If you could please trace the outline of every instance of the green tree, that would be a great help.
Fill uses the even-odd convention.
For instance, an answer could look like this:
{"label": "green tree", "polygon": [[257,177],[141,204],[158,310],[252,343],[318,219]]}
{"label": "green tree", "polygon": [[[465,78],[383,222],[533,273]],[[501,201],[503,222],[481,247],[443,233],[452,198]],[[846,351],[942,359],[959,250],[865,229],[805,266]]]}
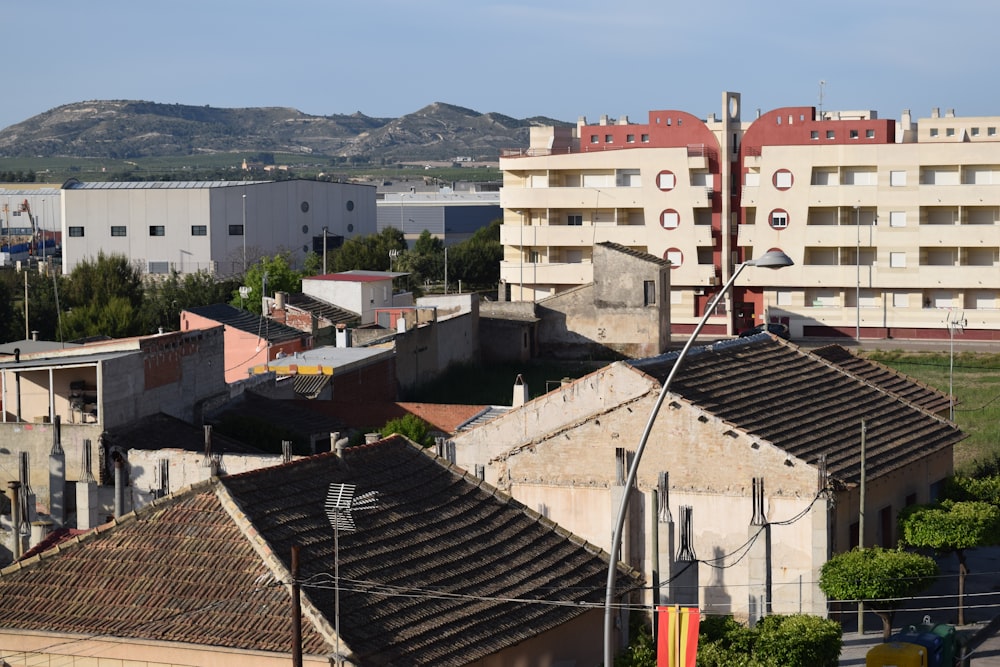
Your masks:
{"label": "green tree", "polygon": [[179,317],[182,310],[194,307],[228,302],[234,290],[238,288],[239,281],[234,278],[219,280],[207,272],[181,274],[175,270],[165,278],[146,277],[145,286],[145,295],[140,319],[143,323],[143,331],[152,333],[161,327],[167,331],[176,331],[179,327]]}
{"label": "green tree", "polygon": [[474,288],[493,288],[499,283],[500,263],[503,257],[503,248],[500,242],[500,221],[496,220],[486,227],[480,229],[468,240],[449,248],[448,259],[448,279],[451,284],[461,279],[464,284]]}
{"label": "green tree", "polygon": [[700,667],[836,667],[842,647],[842,630],[837,622],[816,616],[799,614],[795,615],[773,615],[765,617],[752,629],[737,622],[731,617],[707,617],[702,620],[699,636],[699,647],[696,664]]}
{"label": "green tree", "polygon": [[977,501],[959,501],[945,500],[938,504],[910,506],[901,512],[898,523],[902,542],[912,547],[932,549],[939,553],[954,553],[959,563],[958,592],[958,625],[964,625],[964,597],[965,581],[968,573],[966,551],[973,548],[1000,544],[1000,507],[987,502]]}
{"label": "green tree", "polygon": [[408,414],[403,417],[391,420],[383,426],[380,432],[383,437],[387,437],[395,433],[406,437],[420,445],[427,447],[433,444],[433,438],[430,434],[430,426],[427,422],[412,414]]}
{"label": "green tree", "polygon": [[[401,252],[407,250],[407,244],[402,231],[392,227],[388,227],[376,234],[349,239],[338,249],[328,254],[328,269],[332,266],[334,270],[340,272],[354,270],[362,270],[385,271],[389,269],[390,263],[390,250],[396,250]],[[329,260],[332,254],[333,261]]]}
{"label": "green tree", "polygon": [[302,273],[291,268],[290,253],[285,252],[269,258],[265,257],[248,267],[243,285],[249,288],[249,293],[244,300],[237,289],[232,292],[231,304],[238,307],[242,307],[256,313],[260,313],[262,296],[271,296],[278,291],[296,293],[301,291]]}
{"label": "green tree", "polygon": [[124,298],[136,312],[141,308],[144,294],[143,277],[141,270],[123,254],[105,254],[102,250],[95,259],[84,259],[75,266],[70,274],[65,289],[61,290],[60,299],[65,307],[75,308],[87,305],[104,306],[116,297]]}
{"label": "green tree", "polygon": [[899,605],[898,598],[911,596],[927,587],[938,573],[938,566],[932,558],[918,554],[899,550],[889,550],[877,547],[852,550],[836,555],[821,567],[819,588],[832,600],[860,600],[880,617],[883,623],[883,638],[887,641],[891,633],[892,620]]}

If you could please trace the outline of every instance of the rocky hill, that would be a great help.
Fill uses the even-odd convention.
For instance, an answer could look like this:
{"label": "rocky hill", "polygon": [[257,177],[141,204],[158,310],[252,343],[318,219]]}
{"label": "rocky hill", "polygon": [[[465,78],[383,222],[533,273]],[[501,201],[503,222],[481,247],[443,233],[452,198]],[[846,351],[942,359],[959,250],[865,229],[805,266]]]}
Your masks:
{"label": "rocky hill", "polygon": [[438,102],[400,118],[377,118],[358,113],[348,115],[312,116],[288,107],[229,109],[121,100],[80,102],[61,106],[0,131],[0,157],[68,157],[125,159],[167,157],[213,153],[254,153],[265,152],[396,160],[447,160],[462,155],[478,160],[495,160],[502,149],[528,146],[531,125],[568,125],[560,121],[539,117],[519,120],[495,113],[485,113]]}

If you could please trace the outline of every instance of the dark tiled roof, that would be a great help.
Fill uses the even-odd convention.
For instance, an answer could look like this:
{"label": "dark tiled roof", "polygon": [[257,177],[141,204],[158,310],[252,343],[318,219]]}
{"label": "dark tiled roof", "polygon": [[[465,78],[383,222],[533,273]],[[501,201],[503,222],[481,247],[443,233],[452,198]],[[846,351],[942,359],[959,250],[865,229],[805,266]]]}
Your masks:
{"label": "dark tiled roof", "polygon": [[227,417],[238,419],[247,417],[256,420],[266,419],[269,424],[280,429],[286,430],[306,439],[318,435],[345,430],[345,423],[335,416],[330,416],[308,409],[312,403],[293,399],[284,400],[272,399],[247,391],[239,398],[207,416],[205,420],[214,423],[221,423]]}
{"label": "dark tiled roof", "polygon": [[[397,436],[375,444],[347,449],[343,461],[329,453],[270,470],[266,476],[254,472],[222,479],[261,537],[284,560],[295,539],[302,543],[302,579],[323,584],[306,593],[329,620],[334,618],[331,572],[334,537],[323,507],[330,483],[357,484],[356,493],[379,492],[377,509],[356,515],[357,532],[340,535],[340,575],[347,584],[341,592],[341,627],[344,640],[364,665],[468,665],[576,617],[584,608],[511,601],[532,600],[602,603],[607,571],[607,555],[509,497],[455,468],[445,466],[427,451]],[[622,580],[625,590],[635,586],[635,580]]]}
{"label": "dark tiled roof", "polygon": [[924,384],[877,362],[857,356],[842,346],[830,345],[812,350],[812,353],[844,369],[854,375],[860,377],[933,413],[938,413],[948,410],[951,403],[947,394]]}
{"label": "dark tiled roof", "polygon": [[302,331],[273,321],[251,312],[242,310],[228,304],[215,304],[206,306],[188,308],[187,311],[199,316],[215,321],[238,330],[254,334],[270,342],[280,342],[297,339],[305,335]]}
{"label": "dark tiled roof", "polygon": [[662,266],[670,266],[671,264],[668,260],[646,252],[637,250],[614,242],[607,241],[596,244],[650,263]]}
{"label": "dark tiled roof", "polygon": [[404,402],[375,402],[349,403],[334,401],[318,401],[307,404],[310,410],[342,419],[346,425],[355,428],[379,428],[390,420],[402,418],[411,413],[426,422],[435,430],[448,434],[454,434],[461,425],[467,422],[485,410],[485,406]]}
{"label": "dark tiled roof", "polygon": [[[316,608],[330,628],[335,622],[334,569],[339,566],[341,637],[359,665],[468,665],[571,620],[603,600],[608,556],[509,497],[398,436],[377,443],[348,449],[342,459],[328,453],[257,471],[215,479],[167,498],[3,572],[0,578],[0,627],[86,635],[95,634],[288,653],[290,604],[287,583],[292,545],[299,545],[304,609]],[[324,506],[331,483],[356,485],[356,494],[378,491],[378,507],[354,515],[356,531],[339,533],[339,556],[334,564],[335,536]],[[305,654],[332,654],[333,638],[306,613],[303,627]],[[621,569],[618,591],[633,590],[640,582]]]}
{"label": "dark tiled roof", "polygon": [[330,322],[335,325],[339,323],[348,324],[357,324],[360,320],[360,315],[353,312],[301,293],[288,295],[288,304],[317,316]]}
{"label": "dark tiled roof", "polygon": [[[204,451],[204,429],[174,417],[159,412],[124,425],[108,429],[102,435],[102,440],[106,446],[118,446],[128,449],[157,450],[170,448],[198,452]],[[211,437],[212,441],[212,451],[216,453],[248,453],[261,454],[260,450],[217,432],[213,432]]]}
{"label": "dark tiled roof", "polygon": [[[866,474],[872,479],[961,441],[965,435],[953,425],[844,370],[823,362],[792,344],[766,334],[758,335],[691,349],[669,390],[746,432],[764,438],[795,457],[813,465],[825,453],[830,476],[844,483],[858,483],[860,475],[860,421],[866,421]],[[640,370],[664,382],[678,354],[672,353],[630,363]]]}

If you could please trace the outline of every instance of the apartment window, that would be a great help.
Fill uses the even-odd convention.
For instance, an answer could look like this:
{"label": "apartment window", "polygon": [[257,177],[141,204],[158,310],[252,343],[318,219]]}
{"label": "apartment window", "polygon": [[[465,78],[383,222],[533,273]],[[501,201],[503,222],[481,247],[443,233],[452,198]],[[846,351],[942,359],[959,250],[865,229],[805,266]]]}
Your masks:
{"label": "apartment window", "polygon": [[656,304],[655,287],[655,281],[651,280],[645,280],[643,284],[644,290],[644,305],[648,306]]}
{"label": "apartment window", "polygon": [[835,132],[832,130],[828,130],[826,133],[826,139],[831,140],[835,138]]}
{"label": "apartment window", "polygon": [[627,143],[635,143],[635,135],[633,134],[627,134],[626,139]]}
{"label": "apartment window", "polygon": [[938,128],[931,128],[929,132],[929,136],[933,138],[933,137],[937,137],[939,136],[939,132]]}
{"label": "apartment window", "polygon": [[613,143],[613,135],[609,134],[605,134],[605,143]]}
{"label": "apartment window", "polygon": [[191,225],[191,236],[207,236],[207,225]]}
{"label": "apartment window", "polygon": [[788,215],[786,211],[780,209],[776,209],[771,212],[769,221],[772,228],[779,229],[785,229],[788,225]]}
{"label": "apartment window", "polygon": [[775,188],[782,191],[790,189],[793,184],[793,173],[786,169],[779,169],[774,173],[772,182]]}
{"label": "apartment window", "polygon": [[900,170],[894,170],[890,172],[890,186],[897,187],[906,185],[907,178],[906,177],[906,171]]}
{"label": "apartment window", "polygon": [[946,136],[949,137],[953,137],[955,134],[955,129],[953,128],[947,128],[946,131]]}
{"label": "apartment window", "polygon": [[906,227],[906,211],[890,211],[890,227]]}
{"label": "apartment window", "polygon": [[111,237],[125,237],[127,234],[125,226],[111,226]]}
{"label": "apartment window", "polygon": [[150,225],[149,228],[149,235],[156,237],[161,237],[165,236],[165,227],[161,225]]}
{"label": "apartment window", "polygon": [[236,225],[228,225],[228,232],[229,236],[244,236],[244,227],[241,223]]}
{"label": "apartment window", "polygon": [[996,128],[994,127],[988,127],[987,132],[987,136],[995,136],[996,134]]}
{"label": "apartment window", "polygon": [[567,216],[567,225],[572,226],[582,226],[583,216],[578,214],[572,214]]}
{"label": "apartment window", "polygon": [[972,127],[970,131],[971,136],[975,137],[979,136],[981,130],[977,127]]}
{"label": "apartment window", "polygon": [[871,139],[875,138],[875,131],[872,129],[867,129],[866,132],[866,138]]}
{"label": "apartment window", "polygon": [[672,264],[671,268],[674,269],[680,267],[683,262],[683,254],[681,250],[677,248],[669,248],[664,254],[664,259],[666,259]]}
{"label": "apartment window", "polygon": [[909,294],[904,292],[894,292],[892,296],[892,304],[894,308],[909,308]]}
{"label": "apartment window", "polygon": [[649,141],[649,135],[647,134],[642,134],[641,137],[641,142],[644,143],[648,143]]}
{"label": "apartment window", "polygon": [[676,229],[679,225],[679,213],[673,209],[666,209],[661,214],[660,222],[662,227],[669,230]]}
{"label": "apartment window", "polygon": [[849,131],[849,135],[850,139],[858,139],[859,137],[859,131],[856,129],[852,129]]}
{"label": "apartment window", "polygon": [[906,256],[905,252],[890,252],[890,268],[906,268]]}
{"label": "apartment window", "polygon": [[72,226],[68,227],[68,237],[84,237],[84,226]]}
{"label": "apartment window", "polygon": [[528,262],[532,264],[538,264],[540,257],[538,251],[531,250],[533,251],[529,251]]}
{"label": "apartment window", "polygon": [[814,130],[810,132],[810,139],[814,140],[818,140],[819,138],[819,132],[815,130]]}
{"label": "apartment window", "polygon": [[776,305],[781,306],[792,306],[792,291],[790,290],[780,289],[782,290],[776,290]]}
{"label": "apartment window", "polygon": [[590,136],[590,143],[595,144],[599,143],[599,136],[595,134],[594,134]]}
{"label": "apartment window", "polygon": [[676,185],[676,177],[674,173],[668,170],[665,170],[658,173],[657,178],[657,187],[662,191],[671,191]]}

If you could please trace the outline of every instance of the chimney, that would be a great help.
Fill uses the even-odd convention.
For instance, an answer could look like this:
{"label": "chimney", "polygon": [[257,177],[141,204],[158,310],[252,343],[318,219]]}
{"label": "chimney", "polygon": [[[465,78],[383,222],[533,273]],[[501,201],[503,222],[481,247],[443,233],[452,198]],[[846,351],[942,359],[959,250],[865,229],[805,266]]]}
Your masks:
{"label": "chimney", "polygon": [[284,310],[287,297],[287,293],[285,292],[279,291],[275,293],[275,308],[277,309]]}
{"label": "chimney", "polygon": [[113,456],[114,462],[114,506],[113,510],[115,518],[119,518],[124,514],[125,486],[124,456],[120,453],[116,452]]}
{"label": "chimney", "polygon": [[338,458],[343,458],[344,452],[349,442],[349,438],[340,438],[335,441],[334,448],[336,454]]}
{"label": "chimney", "polygon": [[212,426],[207,424],[203,426],[204,436],[204,450],[203,467],[211,467],[212,449]]}
{"label": "chimney", "polygon": [[45,539],[51,531],[53,525],[53,521],[43,520],[31,522],[30,547],[35,547]]}
{"label": "chimney", "polygon": [[53,437],[53,443],[49,458],[49,509],[52,521],[57,528],[64,527],[66,520],[65,488],[66,484],[66,457],[61,445],[61,416],[57,414],[54,418]]}
{"label": "chimney", "polygon": [[39,331],[37,330],[32,330],[31,333],[31,340],[34,341],[38,341],[38,337]]}
{"label": "chimney", "polygon": [[335,343],[335,347],[340,348],[348,348],[352,347],[351,338],[351,330],[347,329],[346,324],[342,323],[338,323],[336,326]]}
{"label": "chimney", "polygon": [[13,560],[18,560],[21,556],[21,538],[19,525],[21,521],[19,492],[20,483],[14,480],[8,481],[8,488],[10,492],[11,512],[12,544],[11,548],[12,552]]}
{"label": "chimney", "polygon": [[513,388],[513,394],[512,407],[518,407],[523,405],[527,402],[529,394],[528,384],[524,380],[522,375],[518,374],[515,380]]}
{"label": "chimney", "polygon": [[365,433],[365,444],[371,444],[377,442],[382,438],[381,434],[377,432],[371,433]]}
{"label": "chimney", "polygon": [[289,463],[292,459],[292,441],[288,440],[282,440],[282,459],[283,463]]}
{"label": "chimney", "polygon": [[98,526],[98,513],[97,484],[92,472],[92,452],[90,439],[84,439],[83,444],[83,473],[76,485],[76,502],[77,510],[76,528],[84,530]]}

